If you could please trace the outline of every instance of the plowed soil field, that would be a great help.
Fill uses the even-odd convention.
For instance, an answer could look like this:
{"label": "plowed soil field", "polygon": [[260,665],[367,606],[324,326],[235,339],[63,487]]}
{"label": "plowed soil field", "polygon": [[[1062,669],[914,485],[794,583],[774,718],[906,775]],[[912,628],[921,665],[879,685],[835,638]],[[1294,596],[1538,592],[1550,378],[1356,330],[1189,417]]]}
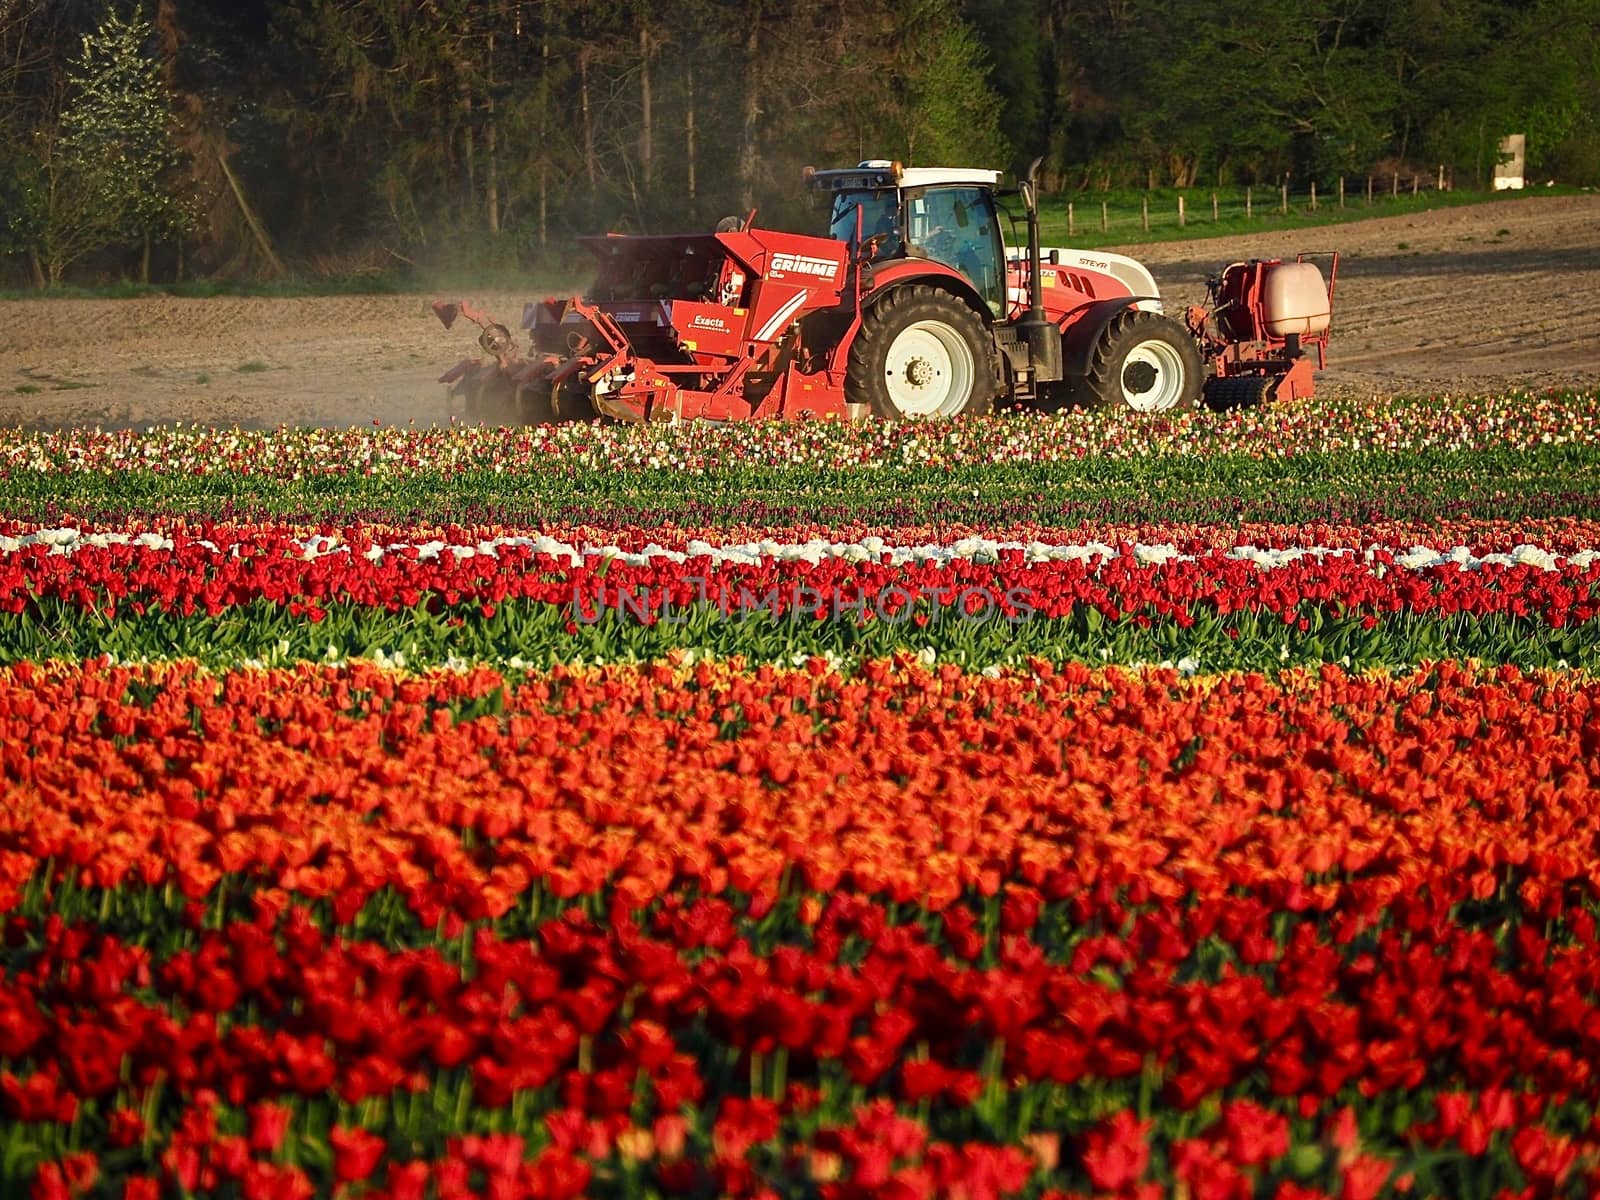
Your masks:
{"label": "plowed soil field", "polygon": [[[437,423],[451,414],[438,374],[472,348],[471,326],[445,333],[429,311],[430,295],[350,297],[0,301],[0,425],[38,428],[95,425],[110,429],[175,422],[262,427],[291,424]],[[1600,196],[1522,198],[1328,228],[1141,246],[1127,251],[1151,265],[1172,313],[1203,298],[1205,276],[1230,260],[1336,248],[1343,252],[1326,389],[1376,393],[1500,391],[1513,387],[1586,386],[1600,379]],[[510,323],[534,293],[471,296]]]}

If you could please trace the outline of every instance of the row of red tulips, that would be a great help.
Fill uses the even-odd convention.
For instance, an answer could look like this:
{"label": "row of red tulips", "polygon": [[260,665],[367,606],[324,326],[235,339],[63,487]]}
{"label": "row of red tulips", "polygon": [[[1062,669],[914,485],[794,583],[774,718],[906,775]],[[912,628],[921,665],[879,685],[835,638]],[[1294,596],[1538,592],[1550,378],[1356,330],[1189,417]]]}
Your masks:
{"label": "row of red tulips", "polygon": [[42,862],[87,886],[172,883],[199,900],[226,874],[333,902],[350,914],[383,887],[400,889],[421,919],[496,917],[519,906],[531,886],[560,897],[614,887],[635,906],[683,886],[772,897],[788,875],[823,893],[843,884],[939,912],[969,887],[993,896],[1004,881],[1072,892],[1081,884],[1139,885],[1166,899],[1215,897],[1240,884],[1358,921],[1411,884],[1407,874],[1429,863],[1487,897],[1508,865],[1529,872],[1527,901],[1537,906],[1571,886],[1600,892],[1591,839],[1597,834],[1596,683],[1564,674],[1466,668],[1449,663],[1399,676],[1321,670],[1180,680],[1173,671],[1097,672],[1072,664],[983,677],[870,662],[848,676],[815,661],[804,671],[718,666],[570,669],[513,678],[485,668],[412,677],[364,666],[209,674],[185,663],[143,669],[22,665],[0,672],[0,767],[11,804],[0,810],[0,906],[10,907]]}
{"label": "row of red tulips", "polygon": [[62,541],[152,533],[181,542],[205,540],[224,546],[254,543],[265,533],[305,541],[316,536],[363,549],[399,541],[471,546],[496,538],[546,536],[570,546],[608,546],[634,553],[654,545],[682,551],[695,540],[717,545],[746,544],[860,543],[874,537],[891,546],[948,545],[971,537],[1021,543],[1172,545],[1186,555],[1244,545],[1272,548],[1299,546],[1408,548],[1421,544],[1444,550],[1463,545],[1477,555],[1509,551],[1526,542],[1565,555],[1600,545],[1600,520],[1566,517],[1515,520],[1454,517],[1422,522],[1397,519],[1356,523],[1318,519],[1292,524],[1259,521],[1128,523],[1098,521],[1067,524],[1020,521],[974,525],[948,521],[937,524],[888,524],[857,514],[844,522],[720,523],[714,526],[665,522],[645,526],[598,519],[527,528],[519,525],[443,522],[398,524],[383,512],[367,519],[319,520],[241,520],[154,513],[103,522],[63,513],[52,526],[0,515],[0,545],[49,533]]}
{"label": "row of red tulips", "polygon": [[[1127,935],[1088,938],[1072,964],[1047,965],[1040,944],[1051,913],[1010,896],[994,965],[962,965],[958,911],[935,933],[917,914],[897,922],[878,904],[841,893],[823,908],[804,946],[780,917],[721,912],[721,931],[691,904],[596,922],[575,907],[538,925],[534,936],[435,938],[406,951],[328,936],[302,906],[211,927],[149,902],[139,946],[60,918],[10,920],[9,939],[29,946],[16,982],[0,994],[7,1070],[0,1070],[0,1107],[14,1123],[6,1161],[54,1159],[64,1175],[110,1169],[208,1190],[233,1178],[251,1198],[293,1194],[292,1183],[368,1180],[383,1159],[396,1196],[486,1171],[489,1195],[637,1194],[640,1184],[729,1195],[802,1194],[868,1195],[893,1181],[892,1195],[1004,1195],[1075,1186],[1131,1197],[1165,1174],[1203,1196],[1374,1195],[1389,1181],[1529,1184],[1531,1195],[1570,1195],[1600,1179],[1600,1087],[1588,1068],[1598,949],[1592,919],[1557,948],[1524,925],[1508,959],[1491,934],[1400,903],[1382,931],[1339,947],[1307,920],[1277,939],[1242,924],[1207,940],[1228,958],[1206,971],[1161,905],[1142,906]],[[1490,998],[1491,1011],[1455,1012],[1467,992]],[[466,1144],[508,1130],[490,1159]],[[1477,1062],[1439,1051],[1474,1045]],[[34,1195],[53,1195],[46,1165]]]}
{"label": "row of red tulips", "polygon": [[1124,546],[1109,554],[1088,547],[1067,558],[998,548],[986,562],[960,556],[903,561],[859,561],[818,551],[808,557],[770,553],[751,560],[698,555],[627,560],[589,555],[580,563],[532,545],[504,544],[490,548],[345,543],[338,553],[315,553],[286,532],[268,527],[228,547],[183,536],[170,548],[134,544],[80,545],[68,555],[37,542],[0,557],[0,613],[30,614],[44,601],[60,601],[109,614],[157,612],[215,615],[260,599],[316,619],[327,606],[346,603],[393,612],[417,607],[492,610],[513,600],[563,607],[579,622],[606,613],[629,614],[646,623],[678,611],[894,618],[921,609],[919,625],[945,612],[999,619],[1056,618],[1091,608],[1112,621],[1131,615],[1190,623],[1199,613],[1265,612],[1295,623],[1313,609],[1343,616],[1393,613],[1536,616],[1553,628],[1592,620],[1600,603],[1600,557],[1580,555],[1553,565],[1547,561],[1410,566],[1392,549],[1309,555],[1268,567],[1229,551],[1207,549],[1186,558],[1176,549]]}
{"label": "row of red tulips", "polygon": [[[788,893],[779,904],[670,895],[651,913],[627,913],[607,895],[584,898],[611,911],[598,921],[577,904],[536,922],[516,913],[453,940],[398,918],[383,897],[352,916],[334,939],[303,906],[251,901],[246,922],[133,892],[95,901],[146,924],[135,946],[85,920],[68,925],[40,897],[10,922],[10,936],[36,944],[0,991],[5,1057],[40,1065],[27,1088],[2,1075],[13,1115],[26,1120],[70,1120],[72,1103],[156,1085],[214,1089],[234,1104],[335,1091],[352,1106],[464,1066],[479,1105],[505,1108],[518,1092],[566,1081],[596,1114],[625,1113],[648,1101],[664,1113],[701,1100],[726,1055],[781,1055],[792,1077],[890,1089],[909,1102],[936,1097],[969,1106],[985,1095],[986,1074],[1004,1082],[1003,1106],[1032,1084],[1072,1088],[1125,1080],[1157,1088],[1181,1112],[1237,1088],[1295,1103],[1308,1118],[1348,1091],[1371,1097],[1423,1088],[1537,1088],[1542,1108],[1600,1100],[1599,958],[1592,909],[1572,903],[1501,926],[1450,911],[1464,901],[1395,901],[1353,933],[1319,912],[1244,894],[1185,913],[1176,904],[1100,891],[1089,929],[1066,932],[1074,903],[1017,885],[991,905],[957,903],[935,918],[846,893]],[[395,935],[417,948],[389,949]]]}

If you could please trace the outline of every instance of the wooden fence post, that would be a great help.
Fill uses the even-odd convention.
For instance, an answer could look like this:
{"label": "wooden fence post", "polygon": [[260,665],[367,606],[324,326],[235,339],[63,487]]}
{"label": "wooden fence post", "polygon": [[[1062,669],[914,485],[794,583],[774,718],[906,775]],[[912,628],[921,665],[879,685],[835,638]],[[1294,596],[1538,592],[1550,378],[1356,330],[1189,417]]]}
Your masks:
{"label": "wooden fence post", "polygon": [[1287,215],[1288,209],[1288,194],[1287,179],[1281,185],[1280,205],[1282,214]]}
{"label": "wooden fence post", "polygon": [[1392,173],[1392,190],[1391,188],[1392,197],[1398,197],[1398,173],[1397,170]]}
{"label": "wooden fence post", "polygon": [[1345,208],[1345,179],[1341,173],[1338,184],[1338,205],[1341,210]]}
{"label": "wooden fence post", "polygon": [[1365,202],[1366,206],[1370,206],[1372,202],[1373,190],[1373,178],[1370,172],[1367,178],[1366,183]]}
{"label": "wooden fence post", "polygon": [[1445,166],[1441,163],[1438,169],[1437,190],[1441,191],[1445,191]]}
{"label": "wooden fence post", "polygon": [[1218,222],[1218,197],[1216,192],[1211,192],[1211,200],[1213,219],[1213,223]]}
{"label": "wooden fence post", "polygon": [[1181,193],[1178,198],[1178,223],[1181,229],[1186,226],[1185,203],[1185,198]]}
{"label": "wooden fence post", "polygon": [[1075,236],[1075,221],[1074,206],[1073,202],[1069,201],[1067,206],[1068,226],[1068,237]]}
{"label": "wooden fence post", "polygon": [[1247,220],[1253,219],[1253,186],[1247,186],[1246,197],[1246,214]]}
{"label": "wooden fence post", "polygon": [[1418,193],[1418,178],[1414,173],[1412,180],[1412,189],[1411,187],[1412,196],[1415,197]]}
{"label": "wooden fence post", "polygon": [[1149,212],[1148,193],[1142,199],[1141,203],[1142,213],[1142,224],[1144,232],[1149,233]]}
{"label": "wooden fence post", "polygon": [[1317,208],[1317,204],[1316,183],[1314,179],[1310,182],[1310,211],[1315,212]]}
{"label": "wooden fence post", "polygon": [[1103,234],[1108,232],[1109,227],[1107,202],[1102,201],[1101,208],[1101,226]]}

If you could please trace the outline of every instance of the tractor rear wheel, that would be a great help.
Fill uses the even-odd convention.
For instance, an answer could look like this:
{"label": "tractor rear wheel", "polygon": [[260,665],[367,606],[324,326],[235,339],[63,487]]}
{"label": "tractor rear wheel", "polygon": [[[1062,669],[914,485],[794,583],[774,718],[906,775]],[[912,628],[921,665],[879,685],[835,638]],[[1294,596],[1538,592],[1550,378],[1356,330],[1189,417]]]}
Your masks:
{"label": "tractor rear wheel", "polygon": [[1091,404],[1125,406],[1141,413],[1192,409],[1202,390],[1203,366],[1197,345],[1185,329],[1165,316],[1131,308],[1119,312],[1106,327],[1094,349],[1082,389]]}
{"label": "tractor rear wheel", "polygon": [[998,385],[987,334],[976,312],[957,296],[928,286],[909,285],[893,290],[863,315],[861,326],[850,350],[846,386],[846,402],[870,404],[876,415],[887,420],[984,415],[992,410]]}

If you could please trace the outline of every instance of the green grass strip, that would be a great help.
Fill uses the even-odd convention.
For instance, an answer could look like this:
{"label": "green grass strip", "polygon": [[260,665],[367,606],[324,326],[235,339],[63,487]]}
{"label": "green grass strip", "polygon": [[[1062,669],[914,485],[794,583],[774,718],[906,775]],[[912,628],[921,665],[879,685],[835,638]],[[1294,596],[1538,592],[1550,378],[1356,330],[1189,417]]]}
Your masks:
{"label": "green grass strip", "polygon": [[398,479],[335,475],[288,479],[236,474],[177,475],[138,470],[101,474],[19,472],[7,479],[0,514],[28,522],[180,515],[204,518],[494,522],[526,525],[569,522],[706,525],[863,521],[885,524],[1018,522],[1069,525],[1082,522],[1277,522],[1600,517],[1600,447],[1551,445],[1527,451],[1489,450],[1417,453],[1373,452],[1276,457],[1168,455],[1135,460],[969,465],[949,469],[916,465],[846,470],[729,467],[695,476],[674,471],[536,470],[525,473],[420,471]]}
{"label": "green grass strip", "polygon": [[1391,614],[1364,629],[1361,619],[1304,606],[1305,630],[1273,614],[1199,612],[1189,629],[1159,618],[1107,621],[1095,610],[1081,609],[1068,618],[974,619],[947,610],[920,626],[906,619],[860,621],[848,608],[837,618],[734,611],[725,617],[714,605],[680,609],[650,626],[628,613],[610,608],[592,623],[574,623],[568,607],[521,601],[503,604],[488,618],[474,607],[431,613],[423,606],[394,613],[351,605],[331,605],[319,622],[260,600],[213,617],[151,613],[110,618],[52,599],[32,613],[0,619],[0,664],[51,659],[75,661],[108,654],[120,662],[190,657],[215,667],[371,658],[413,666],[477,661],[541,668],[558,663],[651,661],[678,650],[778,664],[810,656],[833,656],[848,663],[906,652],[927,652],[973,669],[1019,663],[1030,657],[1101,664],[1168,663],[1199,671],[1272,670],[1291,664],[1339,663],[1356,669],[1389,667],[1443,659],[1475,659],[1530,668],[1565,667],[1600,670],[1600,620],[1555,630],[1539,617]]}
{"label": "green grass strip", "polygon": [[[1352,185],[1341,208],[1336,189],[1322,193],[1314,210],[1307,192],[1298,192],[1288,198],[1288,213],[1282,212],[1279,189],[1269,186],[1253,187],[1248,216],[1244,187],[1092,190],[1046,197],[1041,202],[1041,239],[1044,244],[1084,249],[1206,239],[1225,236],[1264,235],[1275,231],[1308,230],[1358,223],[1377,218],[1415,215],[1509,199],[1533,201],[1548,195],[1580,195],[1584,189],[1564,186],[1513,197],[1502,191],[1438,191],[1429,184],[1428,190],[1412,196],[1409,175],[1398,181],[1399,194],[1392,194],[1390,176],[1375,177],[1372,203],[1367,203],[1364,190]],[[1529,210],[1509,210],[1505,220],[1509,226],[1531,214]],[[1180,194],[1186,203],[1186,224],[1178,224],[1177,205]],[[1411,248],[1399,232],[1393,249],[1403,253]],[[1149,231],[1144,230],[1141,202],[1148,205]],[[1069,232],[1067,203],[1074,205],[1074,224]],[[1218,198],[1218,220],[1212,220],[1211,197]],[[1102,201],[1106,206],[1107,230],[1101,231]],[[1326,239],[1329,248],[1337,248],[1337,230]]]}

